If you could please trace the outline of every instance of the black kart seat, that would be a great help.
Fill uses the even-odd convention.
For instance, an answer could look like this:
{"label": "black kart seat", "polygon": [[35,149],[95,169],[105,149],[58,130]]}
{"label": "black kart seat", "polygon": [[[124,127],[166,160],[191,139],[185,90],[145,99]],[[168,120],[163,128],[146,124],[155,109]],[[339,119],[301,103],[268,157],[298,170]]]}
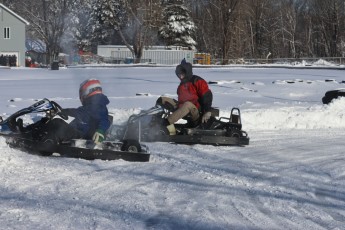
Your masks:
{"label": "black kart seat", "polygon": [[212,106],[210,113],[211,111],[211,116],[214,117],[219,117],[219,109],[217,108],[213,108]]}

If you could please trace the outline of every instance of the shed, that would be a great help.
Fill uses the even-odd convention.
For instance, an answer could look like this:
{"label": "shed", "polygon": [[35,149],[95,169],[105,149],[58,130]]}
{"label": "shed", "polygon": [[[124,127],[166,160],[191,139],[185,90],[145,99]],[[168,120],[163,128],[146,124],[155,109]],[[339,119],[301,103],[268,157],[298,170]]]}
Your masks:
{"label": "shed", "polygon": [[[148,62],[152,63],[172,65],[179,64],[184,57],[187,61],[193,63],[194,53],[196,51],[186,49],[183,47],[176,46],[172,47],[160,46],[151,46],[144,49],[142,57],[142,62]],[[131,63],[127,60],[132,58],[132,54],[129,49],[125,46],[121,45],[99,45],[97,49],[97,55],[104,57],[102,58],[108,62],[117,63]]]}

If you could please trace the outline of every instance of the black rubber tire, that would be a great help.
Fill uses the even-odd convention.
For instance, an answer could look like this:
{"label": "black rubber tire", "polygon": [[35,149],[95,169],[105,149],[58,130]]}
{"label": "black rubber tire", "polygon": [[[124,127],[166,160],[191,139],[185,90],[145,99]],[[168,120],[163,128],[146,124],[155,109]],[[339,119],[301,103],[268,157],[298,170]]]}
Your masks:
{"label": "black rubber tire", "polygon": [[345,97],[345,93],[344,91],[336,90],[330,90],[325,93],[325,95],[322,99],[323,104],[328,104],[334,99],[336,99],[340,97]]}
{"label": "black rubber tire", "polygon": [[121,148],[121,151],[132,152],[141,152],[141,147],[140,143],[136,140],[125,140],[124,139],[123,144]]}

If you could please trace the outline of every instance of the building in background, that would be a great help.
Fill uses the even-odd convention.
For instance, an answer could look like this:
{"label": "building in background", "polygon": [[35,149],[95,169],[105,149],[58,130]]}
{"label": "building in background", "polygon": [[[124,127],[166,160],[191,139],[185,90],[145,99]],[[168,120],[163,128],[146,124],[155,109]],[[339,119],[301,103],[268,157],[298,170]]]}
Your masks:
{"label": "building in background", "polygon": [[209,65],[211,64],[211,55],[208,53],[195,53],[194,58],[194,64]]}
{"label": "building in background", "polygon": [[[187,49],[183,47],[176,46],[172,47],[160,46],[151,46],[143,49],[143,54],[141,60],[142,63],[153,63],[160,64],[175,65],[180,63],[183,58],[186,58],[187,61],[193,63],[193,60],[195,51]],[[133,63],[133,57],[131,52],[126,46],[122,45],[99,45],[97,49],[97,54],[102,57],[104,62],[117,64],[124,63]]]}
{"label": "building in background", "polygon": [[26,52],[25,43],[25,39],[26,25],[29,25],[28,21],[27,21],[11,10],[2,4],[0,2],[0,65],[13,66],[25,66],[25,50]]}

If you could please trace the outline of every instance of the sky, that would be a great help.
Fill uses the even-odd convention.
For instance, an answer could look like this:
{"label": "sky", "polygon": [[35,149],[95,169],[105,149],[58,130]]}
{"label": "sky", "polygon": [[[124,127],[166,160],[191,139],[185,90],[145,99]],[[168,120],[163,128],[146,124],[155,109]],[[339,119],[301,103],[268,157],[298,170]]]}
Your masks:
{"label": "sky", "polygon": [[[272,66],[226,67],[194,68],[193,72],[208,81],[214,97],[213,106],[219,108],[222,116],[228,117],[233,106],[241,109],[243,128],[251,139],[249,145],[244,147],[199,145],[182,145],[170,143],[142,143],[149,147],[151,155],[150,162],[127,162],[122,160],[110,161],[64,158],[56,154],[50,157],[36,156],[7,146],[4,139],[0,136],[0,229],[219,229],[345,229],[345,178],[344,157],[345,99],[340,98],[327,105],[322,104],[321,100],[327,90],[344,88],[344,69],[337,69],[323,63],[314,63],[314,68],[296,65],[292,68]],[[62,68],[58,70],[22,68],[0,68],[0,115],[5,118],[16,111],[28,106],[45,97],[55,101],[65,108],[80,106],[78,91],[80,82],[89,78],[97,78],[101,81],[104,93],[110,98],[109,110],[116,125],[124,125],[130,115],[152,107],[160,95],[175,97],[178,82],[173,66],[139,67],[130,66],[115,68],[107,66],[85,68]],[[28,123],[34,119],[35,114],[23,118]]]}

